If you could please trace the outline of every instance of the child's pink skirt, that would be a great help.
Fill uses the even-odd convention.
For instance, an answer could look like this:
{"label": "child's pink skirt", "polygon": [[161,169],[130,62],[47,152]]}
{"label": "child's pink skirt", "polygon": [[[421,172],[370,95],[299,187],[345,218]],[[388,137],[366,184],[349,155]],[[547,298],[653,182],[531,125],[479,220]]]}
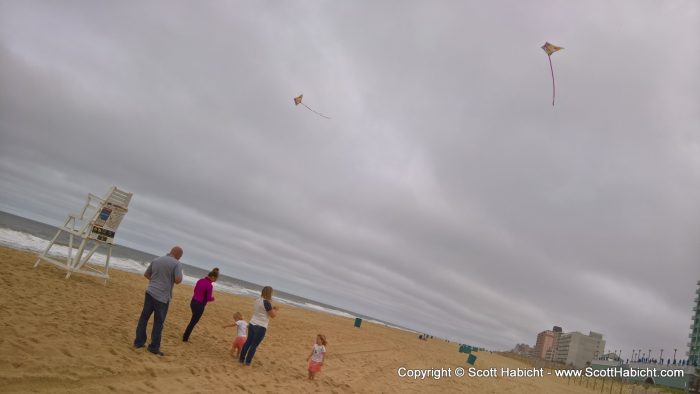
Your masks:
{"label": "child's pink skirt", "polygon": [[244,344],[245,344],[247,337],[245,336],[239,336],[237,337],[236,337],[233,343],[233,347],[241,351]]}
{"label": "child's pink skirt", "polygon": [[312,361],[310,359],[308,366],[308,371],[314,373],[320,372],[322,364],[318,362]]}

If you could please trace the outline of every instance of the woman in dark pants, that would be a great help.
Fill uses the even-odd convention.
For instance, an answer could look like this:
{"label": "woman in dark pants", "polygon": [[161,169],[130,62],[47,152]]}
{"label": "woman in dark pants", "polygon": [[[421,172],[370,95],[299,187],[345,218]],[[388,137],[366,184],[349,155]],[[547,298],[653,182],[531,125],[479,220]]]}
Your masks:
{"label": "woman in dark pants", "polygon": [[192,313],[191,319],[183,335],[183,341],[188,342],[190,336],[195,326],[203,314],[207,302],[214,302],[213,291],[213,283],[218,279],[219,273],[219,268],[215,268],[205,277],[200,279],[196,284],[190,305]]}
{"label": "woman in dark pants", "polygon": [[256,300],[254,304],[252,317],[249,322],[247,339],[240,353],[239,362],[248,366],[250,366],[257,348],[264,338],[266,333],[269,318],[274,318],[278,312],[278,308],[270,303],[272,296],[273,289],[268,286],[262,288],[261,297]]}

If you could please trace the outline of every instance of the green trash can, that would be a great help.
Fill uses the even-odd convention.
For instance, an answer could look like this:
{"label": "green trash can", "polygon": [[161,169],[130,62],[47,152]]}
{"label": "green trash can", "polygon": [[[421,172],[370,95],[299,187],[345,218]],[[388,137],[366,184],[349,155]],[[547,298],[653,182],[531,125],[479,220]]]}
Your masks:
{"label": "green trash can", "polygon": [[462,344],[464,345],[462,345],[460,346],[459,351],[461,353],[471,353],[473,348],[471,346]]}
{"label": "green trash can", "polygon": [[476,361],[477,357],[472,354],[471,353],[468,357],[467,362],[468,364],[473,365],[474,365],[475,361]]}
{"label": "green trash can", "polygon": [[360,328],[362,321],[362,319],[360,318],[356,318],[355,321],[354,326],[358,328]]}

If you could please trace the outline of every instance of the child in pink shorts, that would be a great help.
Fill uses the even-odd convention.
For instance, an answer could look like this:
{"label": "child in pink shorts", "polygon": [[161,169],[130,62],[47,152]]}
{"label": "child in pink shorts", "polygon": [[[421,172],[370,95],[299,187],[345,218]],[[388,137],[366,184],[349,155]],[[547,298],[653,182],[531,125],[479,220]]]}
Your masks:
{"label": "child in pink shorts", "polygon": [[[224,328],[235,326],[237,327],[237,335],[233,342],[232,347],[230,351],[231,355],[238,358],[241,350],[247,338],[247,327],[248,323],[243,320],[243,316],[240,312],[236,312],[233,317],[235,322],[236,323],[224,326]],[[235,354],[233,353],[235,348]]]}
{"label": "child in pink shorts", "polygon": [[322,334],[318,334],[316,338],[316,342],[313,347],[311,353],[307,359],[308,361],[308,379],[313,380],[316,373],[320,372],[322,366],[325,358],[326,348],[327,342],[325,336]]}

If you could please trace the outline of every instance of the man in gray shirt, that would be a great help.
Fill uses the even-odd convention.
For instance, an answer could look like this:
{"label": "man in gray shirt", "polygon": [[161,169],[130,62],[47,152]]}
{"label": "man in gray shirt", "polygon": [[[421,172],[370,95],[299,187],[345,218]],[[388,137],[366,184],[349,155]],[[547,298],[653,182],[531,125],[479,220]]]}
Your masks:
{"label": "man in gray shirt", "polygon": [[174,246],[171,250],[169,254],[155,259],[151,263],[144,274],[145,277],[149,279],[149,284],[146,290],[144,304],[138,323],[136,331],[136,337],[134,341],[134,347],[139,348],[144,347],[147,340],[146,328],[151,315],[155,315],[151,336],[151,342],[148,347],[149,352],[162,356],[164,355],[160,350],[161,335],[164,323],[172,295],[173,284],[177,284],[181,283],[183,278],[181,266],[179,260],[183,254],[183,250],[178,246]]}

